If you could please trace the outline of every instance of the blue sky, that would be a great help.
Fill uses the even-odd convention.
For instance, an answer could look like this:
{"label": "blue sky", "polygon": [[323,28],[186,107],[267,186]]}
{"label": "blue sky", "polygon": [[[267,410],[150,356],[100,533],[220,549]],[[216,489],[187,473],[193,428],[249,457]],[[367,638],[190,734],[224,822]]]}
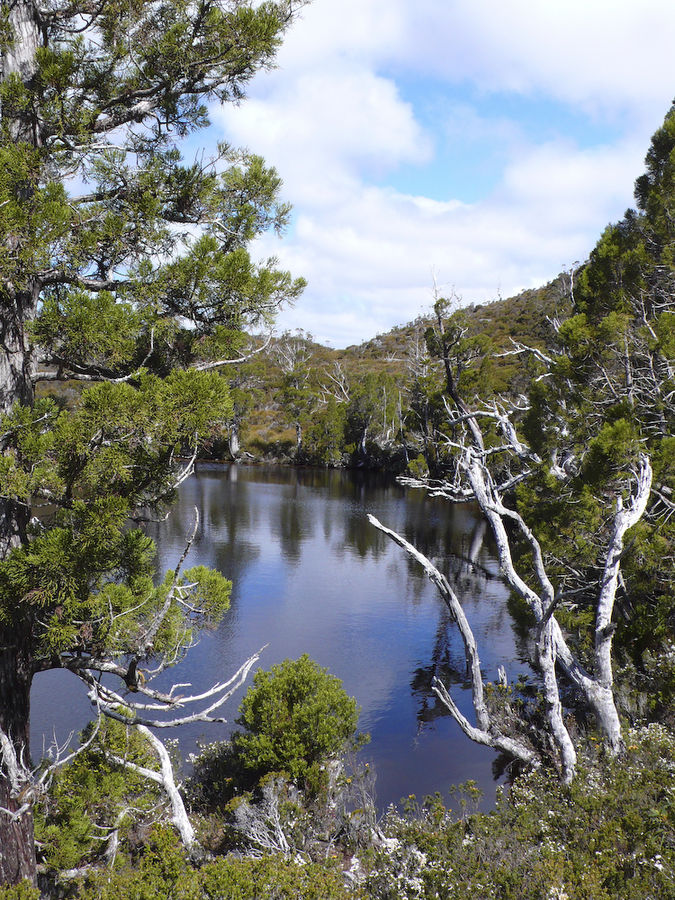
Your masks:
{"label": "blue sky", "polygon": [[485,301],[542,284],[588,255],[604,226],[632,204],[632,189],[653,132],[660,124],[675,93],[675,4],[670,0],[399,0],[314,0],[288,33],[275,70],[256,76],[242,105],[213,110],[214,129],[221,138],[263,154],[284,179],[284,197],[294,205],[293,224],[285,238],[263,237],[255,251],[261,256],[276,255],[283,266],[308,279],[308,288],[295,307],[280,314],[278,329],[302,329],[337,347],[354,344],[412,319],[431,305],[434,279],[443,294],[453,289],[464,303]]}

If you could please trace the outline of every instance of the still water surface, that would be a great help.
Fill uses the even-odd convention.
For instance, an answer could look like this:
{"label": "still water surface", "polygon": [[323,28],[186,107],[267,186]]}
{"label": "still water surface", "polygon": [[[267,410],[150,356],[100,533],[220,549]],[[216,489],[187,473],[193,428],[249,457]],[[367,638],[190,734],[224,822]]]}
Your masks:
{"label": "still water surface", "polygon": [[[377,800],[381,808],[413,792],[419,797],[474,778],[485,792],[485,804],[493,800],[495,753],[471,743],[438,704],[429,687],[434,674],[447,680],[462,711],[473,721],[462,643],[444,604],[418,566],[365,519],[368,512],[418,546],[452,580],[476,635],[487,680],[495,680],[498,666],[504,665],[510,681],[528,669],[510,617],[492,546],[486,538],[473,567],[465,563],[480,526],[474,508],[427,497],[423,491],[404,489],[387,478],[367,473],[269,467],[204,466],[181,487],[178,502],[168,522],[153,527],[161,570],[177,565],[198,506],[201,524],[186,565],[201,564],[221,570],[233,583],[230,609],[218,629],[204,635],[165,682],[189,682],[200,690],[227,676],[263,644],[269,644],[261,660],[262,667],[307,653],[339,678],[361,706],[360,729],[372,735],[363,756],[375,764]],[[64,673],[48,673],[37,680],[33,695],[33,754],[38,757],[43,735],[80,728],[88,718],[88,704]],[[197,739],[215,740],[227,737],[231,725],[201,725],[178,734],[184,754],[194,751]],[[232,723],[242,696],[233,698],[223,712]]]}

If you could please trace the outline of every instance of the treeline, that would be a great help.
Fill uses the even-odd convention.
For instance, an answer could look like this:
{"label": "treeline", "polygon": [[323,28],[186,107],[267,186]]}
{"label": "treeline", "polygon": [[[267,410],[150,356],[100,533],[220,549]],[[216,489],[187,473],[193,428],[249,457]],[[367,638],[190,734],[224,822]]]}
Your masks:
{"label": "treeline", "polygon": [[[238,367],[230,383],[235,408],[227,434],[213,444],[212,453],[217,457],[249,460],[264,459],[319,466],[385,468],[400,474],[409,469],[436,473],[444,414],[442,397],[444,385],[442,360],[432,351],[436,315],[430,313],[357,346],[337,350],[318,344],[306,332],[287,332],[266,342],[261,338],[252,339],[253,354]],[[462,387],[487,399],[497,395],[517,396],[527,391],[531,367],[526,356],[515,351],[519,343],[542,349],[552,341],[558,323],[570,314],[572,274],[563,274],[545,287],[480,306],[461,307],[460,298],[453,298],[444,309],[447,327],[455,330],[463,358]]]}

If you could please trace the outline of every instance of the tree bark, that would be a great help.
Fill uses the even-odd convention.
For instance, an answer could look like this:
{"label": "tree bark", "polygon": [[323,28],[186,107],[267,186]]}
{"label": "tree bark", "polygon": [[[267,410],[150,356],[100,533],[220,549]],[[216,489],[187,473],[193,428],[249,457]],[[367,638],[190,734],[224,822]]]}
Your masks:
{"label": "tree bark", "polygon": [[[11,740],[17,760],[26,766],[30,765],[29,749],[30,691],[32,676],[30,637],[26,629],[6,627],[0,630],[0,729]],[[0,884],[14,884],[26,879],[35,885],[37,881],[32,809],[30,805],[19,817],[12,816],[23,804],[22,787],[28,789],[29,783],[22,785],[19,779],[11,778],[10,763],[2,754],[0,773]]]}
{"label": "tree bark", "polygon": [[[8,23],[11,40],[2,52],[1,71],[3,83],[11,76],[17,76],[25,84],[31,85],[36,71],[36,53],[40,43],[40,32],[36,4],[28,0],[11,0],[8,4]],[[11,138],[16,142],[21,142],[38,146],[40,142],[37,117],[32,106],[28,105],[19,112],[15,110],[8,124]]]}
{"label": "tree bark", "polygon": [[[9,622],[0,629],[0,728],[12,743],[17,759],[30,766],[29,730],[30,716],[30,691],[32,679],[32,655],[30,623],[26,620],[19,622]],[[26,324],[35,316],[36,302],[32,291],[12,295],[5,292],[3,313],[0,326],[0,414],[9,412],[16,403],[31,404],[33,397],[33,376],[35,365],[25,332]],[[26,879],[35,885],[37,881],[32,809],[30,805],[17,819],[12,814],[22,806],[21,792],[9,777],[7,760],[3,758],[0,763],[0,884],[14,884]],[[11,551],[27,540],[26,530],[31,514],[29,505],[3,497],[0,501],[0,559],[5,559]]]}
{"label": "tree bark", "polygon": [[[5,282],[0,288],[0,299],[3,308],[0,320],[0,415],[8,413],[17,402],[28,404],[32,403],[35,362],[25,328],[35,316],[40,285],[32,278],[25,283]],[[9,622],[0,629],[0,729],[7,738],[20,765],[30,766],[29,744],[30,692],[32,677],[32,652],[30,624]],[[29,788],[29,782],[22,786],[20,778],[12,777],[10,762],[3,751],[0,768],[0,884],[15,884],[27,878],[33,885],[37,882],[32,810],[29,803],[20,815],[14,815],[23,805],[22,788]],[[34,77],[36,66],[35,60],[40,38],[36,5],[28,0],[15,0],[9,3],[8,15],[11,40],[2,53],[1,76],[4,83],[11,75],[30,85]],[[30,518],[30,510],[26,505],[4,498],[0,503],[0,559],[4,559],[14,549],[26,540],[26,527]],[[4,121],[14,142],[40,146],[35,110],[29,106]],[[19,237],[10,235],[3,250],[10,253],[18,246]]]}
{"label": "tree bark", "polygon": [[[0,728],[12,743],[17,759],[30,766],[29,744],[30,692],[32,677],[32,655],[30,623],[25,620],[18,622],[9,622],[0,629]],[[35,317],[38,289],[13,293],[12,286],[5,285],[3,314],[0,323],[0,414],[9,413],[16,403],[31,404],[33,397],[33,378],[35,363],[25,331],[27,323]],[[34,885],[37,881],[32,810],[30,806],[16,819],[11,814],[23,805],[17,786],[12,784],[7,771],[7,760],[2,759],[0,766],[0,884],[12,884],[27,879]],[[27,541],[26,530],[32,513],[28,504],[3,497],[0,501],[0,560],[4,560],[14,549]],[[0,441],[0,452],[5,450]]]}
{"label": "tree bark", "polygon": [[26,326],[35,316],[37,305],[38,290],[15,292],[12,285],[0,286],[0,298],[3,307],[0,322],[0,414],[8,413],[16,401],[31,403],[33,396],[33,379],[36,369],[35,363],[26,332]]}
{"label": "tree bark", "polygon": [[238,457],[240,449],[240,430],[238,422],[234,422],[230,425],[229,434],[229,452],[232,459],[236,459]]}

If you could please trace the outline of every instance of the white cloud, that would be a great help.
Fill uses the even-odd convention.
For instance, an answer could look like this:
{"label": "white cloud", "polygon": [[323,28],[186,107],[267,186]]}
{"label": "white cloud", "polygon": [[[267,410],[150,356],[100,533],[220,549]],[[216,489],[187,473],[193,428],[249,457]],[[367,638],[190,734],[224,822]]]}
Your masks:
{"label": "white cloud", "polygon": [[[631,107],[636,116],[647,107],[660,109],[669,101],[674,72],[672,42],[675,31],[675,5],[666,0],[558,0],[536,3],[526,0],[450,0],[421,0],[416,6],[406,45],[400,49],[411,66],[427,65],[427,70],[452,79],[468,78],[486,90],[508,90],[544,93],[570,103],[581,103],[603,111]],[[422,45],[428,49],[423,56],[417,51]]]}
{"label": "white cloud", "polygon": [[228,134],[234,134],[236,140],[248,143],[282,171],[289,192],[297,204],[319,205],[337,199],[344,190],[352,186],[357,173],[380,175],[402,163],[425,163],[432,154],[431,142],[415,121],[412,107],[401,100],[395,84],[361,67],[342,64],[316,70],[299,72],[293,79],[282,78],[266,98],[253,97],[239,107],[224,107],[213,115]]}
{"label": "white cloud", "polygon": [[[546,282],[564,266],[587,255],[605,224],[623,214],[651,134],[667,107],[673,66],[670,39],[675,31],[675,4],[652,0],[641,3],[569,0],[534,4],[528,0],[417,0],[315,0],[289,34],[279,57],[280,68],[257,79],[245,104],[220,110],[214,116],[229,141],[249,146],[278,168],[295,211],[294,231],[280,243],[271,236],[260,241],[260,252],[279,256],[283,265],[308,278],[309,288],[294,310],[281,315],[280,327],[301,327],[339,347],[414,318],[431,300],[432,268],[469,301],[485,300]],[[487,115],[473,107],[465,85],[484,91],[519,92],[570,104],[613,118],[613,140],[585,149],[570,138],[537,142],[505,114]],[[441,169],[441,142],[450,140],[470,158],[480,151],[493,168],[490,191],[469,204],[454,199]],[[437,100],[438,79],[426,99],[422,75],[445,79],[447,90],[431,132],[424,129],[418,111],[402,97],[409,73],[416,73],[416,102]],[[418,173],[433,165],[434,196],[418,196],[393,188],[391,179],[402,166]]]}
{"label": "white cloud", "polygon": [[415,0],[314,0],[288,34],[279,56],[280,63],[286,70],[317,68],[336,58],[376,67],[403,63],[411,70],[458,82],[471,81],[484,90],[542,92],[567,102],[583,103],[600,110],[623,109],[630,105],[638,116],[648,107],[650,117],[660,112],[671,98],[674,70],[672,44],[675,31],[675,5],[669,0],[554,0],[536,3],[529,0]]}
{"label": "white cloud", "polygon": [[508,167],[497,191],[477,204],[446,203],[400,194],[381,186],[356,189],[332,210],[318,210],[300,215],[294,235],[275,247],[284,264],[308,277],[309,287],[296,309],[281,318],[282,327],[302,327],[340,347],[410,320],[431,302],[432,271],[437,271],[441,284],[454,287],[468,302],[488,300],[546,282],[565,266],[585,257],[614,211],[620,210],[642,153],[629,146],[575,152],[571,146],[535,147]]}

